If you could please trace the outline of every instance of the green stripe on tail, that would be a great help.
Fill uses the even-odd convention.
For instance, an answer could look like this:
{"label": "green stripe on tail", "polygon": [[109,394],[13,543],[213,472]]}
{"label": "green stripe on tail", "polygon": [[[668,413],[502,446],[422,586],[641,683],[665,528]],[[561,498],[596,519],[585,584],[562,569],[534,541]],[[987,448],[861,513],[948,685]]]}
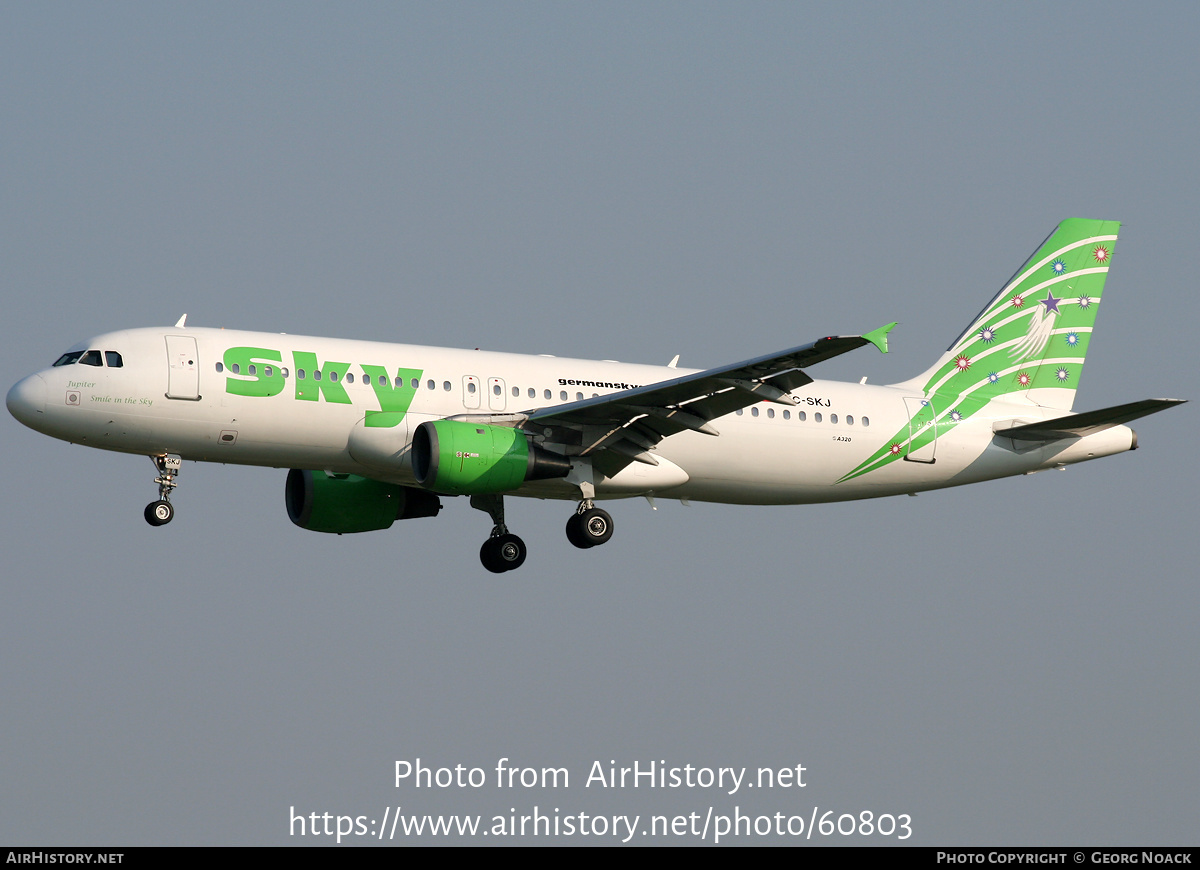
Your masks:
{"label": "green stripe on tail", "polygon": [[1067,410],[1072,406],[1118,236],[1119,222],[1079,219],[1064,220],[974,320],[933,367],[919,377],[902,384],[927,401],[913,419],[918,425],[907,425],[842,480],[858,477],[921,449],[996,399]]}

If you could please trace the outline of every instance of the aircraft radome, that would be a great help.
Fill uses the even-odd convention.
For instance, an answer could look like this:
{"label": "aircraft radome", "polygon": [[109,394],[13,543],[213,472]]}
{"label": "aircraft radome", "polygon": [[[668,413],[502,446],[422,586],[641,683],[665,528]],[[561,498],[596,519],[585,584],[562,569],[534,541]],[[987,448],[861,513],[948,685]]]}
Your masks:
{"label": "aircraft radome", "polygon": [[1150,399],[1078,414],[1071,411],[1117,241],[1118,222],[1073,219],[1062,222],[926,372],[891,386],[814,380],[808,370],[832,357],[869,344],[886,353],[889,325],[860,336],[833,336],[757,358],[705,370],[192,327],[138,328],[107,333],[77,344],[49,367],[18,382],[7,394],[7,407],[19,421],[40,432],[74,443],[151,457],[158,470],[159,497],[144,510],[150,525],[165,525],[175,515],[171,500],[183,459],[289,468],[284,499],[290,519],[303,529],[339,534],[388,528],[396,520],[436,516],[443,496],[468,496],[472,506],[490,514],[494,528],[479,552],[484,566],[496,573],[521,566],[527,547],[505,524],[505,495],[577,501],[565,529],[571,544],[587,549],[609,541],[614,521],[597,501],[636,496],[746,504],[794,505],[906,494],[1055,468],[1137,448],[1136,434],[1123,424],[1179,403],[1173,399]]}

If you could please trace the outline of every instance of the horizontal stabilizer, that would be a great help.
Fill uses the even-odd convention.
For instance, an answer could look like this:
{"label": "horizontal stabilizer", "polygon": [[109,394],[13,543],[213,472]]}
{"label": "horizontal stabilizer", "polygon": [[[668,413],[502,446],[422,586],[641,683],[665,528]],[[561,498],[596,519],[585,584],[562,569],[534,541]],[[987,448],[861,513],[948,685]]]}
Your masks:
{"label": "horizontal stabilizer", "polygon": [[1169,399],[1149,399],[1078,414],[1069,415],[1044,421],[995,430],[996,435],[1024,441],[1053,441],[1074,437],[1081,437],[1132,421],[1138,418],[1181,404],[1187,400]]}

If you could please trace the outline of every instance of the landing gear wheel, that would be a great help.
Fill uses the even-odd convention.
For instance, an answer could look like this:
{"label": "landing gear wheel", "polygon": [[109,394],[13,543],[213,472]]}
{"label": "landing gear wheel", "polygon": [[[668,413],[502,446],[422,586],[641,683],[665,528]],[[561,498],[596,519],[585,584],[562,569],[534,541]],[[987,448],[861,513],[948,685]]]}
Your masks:
{"label": "landing gear wheel", "polygon": [[527,555],[527,548],[523,541],[518,536],[511,534],[506,534],[498,537],[497,551],[500,561],[505,567],[506,571],[515,570],[523,564]]}
{"label": "landing gear wheel", "polygon": [[501,573],[514,570],[523,564],[527,555],[527,548],[523,541],[517,536],[510,533],[487,539],[481,547],[480,554],[481,562],[487,570],[493,573]]}
{"label": "landing gear wheel", "polygon": [[570,517],[567,523],[566,530],[568,539],[574,546],[584,549],[603,544],[611,538],[613,533],[613,521],[610,515],[604,510],[592,507]]}
{"label": "landing gear wheel", "polygon": [[573,514],[569,518],[566,524],[566,535],[570,543],[576,547],[582,549],[588,549],[595,545],[589,540],[582,524],[581,514]]}
{"label": "landing gear wheel", "polygon": [[607,542],[613,535],[613,521],[611,516],[604,510],[597,508],[590,508],[579,515],[581,527],[586,537],[594,547]]}
{"label": "landing gear wheel", "polygon": [[159,500],[146,506],[144,516],[147,522],[152,526],[161,526],[167,524],[173,519],[174,511],[173,506],[167,500]]}
{"label": "landing gear wheel", "polygon": [[496,545],[497,538],[490,538],[482,544],[480,551],[480,560],[484,567],[490,572],[499,574],[504,572],[505,568],[503,564],[499,561],[499,556]]}

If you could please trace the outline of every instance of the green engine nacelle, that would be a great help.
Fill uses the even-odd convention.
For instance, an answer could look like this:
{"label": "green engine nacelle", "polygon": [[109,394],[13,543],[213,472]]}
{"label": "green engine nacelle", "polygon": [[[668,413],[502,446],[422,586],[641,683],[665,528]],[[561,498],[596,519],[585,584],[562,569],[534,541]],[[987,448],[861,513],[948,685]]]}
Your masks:
{"label": "green engine nacelle", "polygon": [[291,469],[286,482],[285,499],[289,517],[294,524],[308,530],[340,534],[386,529],[399,519],[436,516],[442,506],[436,495],[419,489],[390,484],[354,475]]}
{"label": "green engine nacelle", "polygon": [[413,433],[412,466],[418,484],[436,492],[455,495],[500,493],[518,489],[525,481],[566,477],[572,467],[567,456],[553,453],[530,443],[528,436],[520,429],[459,421],[440,420],[423,422]]}

